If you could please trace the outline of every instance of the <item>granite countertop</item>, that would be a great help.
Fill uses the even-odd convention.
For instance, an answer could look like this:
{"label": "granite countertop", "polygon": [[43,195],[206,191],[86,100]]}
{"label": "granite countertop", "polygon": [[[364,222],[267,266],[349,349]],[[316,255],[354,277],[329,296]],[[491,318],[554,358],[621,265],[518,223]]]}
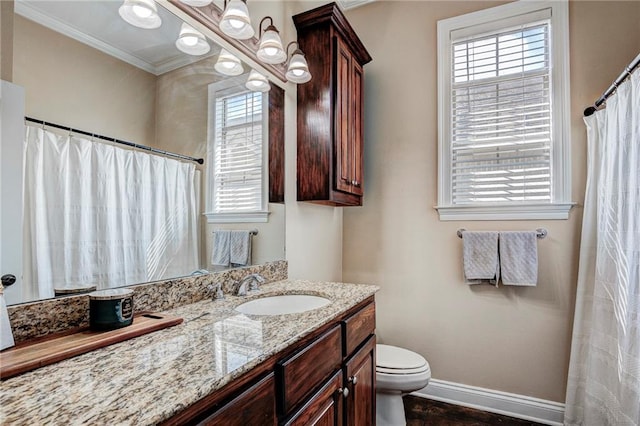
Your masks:
{"label": "granite countertop", "polygon": [[[242,297],[227,296],[224,300],[204,301],[165,311],[185,319],[182,324],[110,346],[73,358],[0,382],[0,424],[126,424],[139,425],[154,424],[169,418],[258,365],[270,357],[338,316],[375,293],[379,287],[369,285],[286,280],[263,285],[260,293]],[[333,301],[329,305],[309,312],[276,316],[257,316],[240,314],[233,308],[251,299],[276,294],[309,294],[327,297]]]}

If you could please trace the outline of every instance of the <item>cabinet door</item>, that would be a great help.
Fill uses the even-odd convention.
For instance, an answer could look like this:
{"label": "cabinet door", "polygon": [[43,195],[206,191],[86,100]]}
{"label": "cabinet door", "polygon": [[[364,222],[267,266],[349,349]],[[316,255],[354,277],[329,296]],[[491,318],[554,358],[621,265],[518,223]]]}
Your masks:
{"label": "cabinet door", "polygon": [[351,193],[358,195],[363,195],[363,136],[364,132],[363,119],[363,69],[357,61],[351,60],[351,88],[350,92],[351,104],[351,117],[350,127],[352,131],[350,157],[351,155],[351,172],[352,184]]}
{"label": "cabinet door", "polygon": [[369,425],[375,424],[375,342],[376,344],[375,335],[372,335],[367,342],[347,363],[345,367],[346,379],[346,385],[349,390],[348,396],[345,400],[346,424],[350,426]]}
{"label": "cabinet door", "polygon": [[214,413],[198,423],[200,425],[248,426],[259,426],[276,425],[277,420],[275,406],[275,385],[274,374],[272,373],[225,405]]}
{"label": "cabinet door", "polygon": [[335,82],[335,155],[335,185],[337,190],[348,192],[352,192],[353,182],[352,169],[353,165],[352,158],[352,137],[351,120],[352,108],[351,104],[352,100],[351,92],[352,56],[347,46],[342,42],[340,38],[336,37],[335,40],[336,63]]}
{"label": "cabinet door", "polygon": [[308,400],[309,401],[287,421],[283,424],[286,426],[306,426],[310,425],[317,426],[327,426],[342,425],[342,402],[344,398],[344,390],[342,386],[342,371],[337,371],[322,388]]}

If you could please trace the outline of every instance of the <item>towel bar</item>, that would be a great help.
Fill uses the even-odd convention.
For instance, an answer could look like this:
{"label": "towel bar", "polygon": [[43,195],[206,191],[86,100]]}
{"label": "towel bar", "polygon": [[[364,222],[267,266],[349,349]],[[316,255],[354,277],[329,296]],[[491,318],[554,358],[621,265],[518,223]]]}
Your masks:
{"label": "towel bar", "polygon": [[[543,228],[540,228],[536,229],[537,233],[537,237],[538,239],[542,239],[546,237],[547,235],[547,230]],[[462,233],[467,230],[463,228],[457,230],[457,236],[460,238],[462,238]]]}
{"label": "towel bar", "polygon": [[[252,229],[254,230],[250,230],[249,233],[253,236],[258,235],[259,231],[256,229]],[[214,231],[211,233],[215,233],[215,229]]]}

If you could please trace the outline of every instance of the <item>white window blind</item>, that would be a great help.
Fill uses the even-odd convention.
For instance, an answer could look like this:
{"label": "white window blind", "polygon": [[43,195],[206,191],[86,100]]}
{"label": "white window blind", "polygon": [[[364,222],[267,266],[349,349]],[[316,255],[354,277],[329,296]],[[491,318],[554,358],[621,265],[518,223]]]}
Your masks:
{"label": "white window blind", "polygon": [[552,190],[551,156],[552,142],[549,23],[545,21],[521,26],[515,29],[472,37],[452,43],[451,102],[451,179],[453,204],[523,202],[550,202]]}
{"label": "white window blind", "polygon": [[262,210],[263,185],[263,156],[262,99],[262,92],[247,92],[216,98],[215,117],[214,175],[213,204],[213,210],[215,214],[226,213],[252,212]]}

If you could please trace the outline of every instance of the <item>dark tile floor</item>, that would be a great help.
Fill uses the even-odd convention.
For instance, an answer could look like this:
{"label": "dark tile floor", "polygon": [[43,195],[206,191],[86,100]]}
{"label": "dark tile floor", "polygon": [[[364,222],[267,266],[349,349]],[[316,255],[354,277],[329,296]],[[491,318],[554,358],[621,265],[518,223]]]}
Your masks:
{"label": "dark tile floor", "polygon": [[507,426],[542,426],[538,423],[532,422],[464,407],[408,395],[403,398],[407,422],[407,426],[492,426],[496,425]]}

